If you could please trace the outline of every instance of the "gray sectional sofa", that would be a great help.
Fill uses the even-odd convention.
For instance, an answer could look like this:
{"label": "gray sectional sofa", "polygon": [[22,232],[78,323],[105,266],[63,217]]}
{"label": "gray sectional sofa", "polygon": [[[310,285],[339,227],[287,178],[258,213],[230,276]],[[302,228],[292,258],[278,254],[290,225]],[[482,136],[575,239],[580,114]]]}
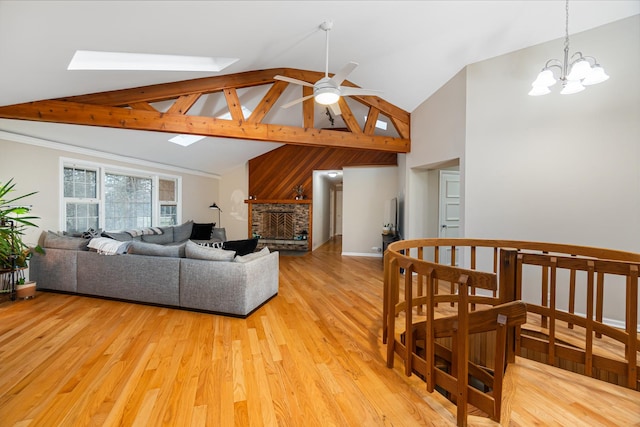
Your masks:
{"label": "gray sectional sofa", "polygon": [[[122,250],[110,256],[88,249],[89,239],[61,236],[46,231],[40,243],[45,249],[45,255],[35,254],[30,261],[29,278],[36,281],[38,290],[50,290],[211,312],[241,317],[247,316],[278,293],[279,253],[262,250],[242,256],[235,256],[232,251],[201,246],[189,240],[182,242],[168,242],[164,245],[142,241],[138,243],[129,242],[122,245],[129,247],[124,254]],[[143,248],[131,253],[130,248]]]}

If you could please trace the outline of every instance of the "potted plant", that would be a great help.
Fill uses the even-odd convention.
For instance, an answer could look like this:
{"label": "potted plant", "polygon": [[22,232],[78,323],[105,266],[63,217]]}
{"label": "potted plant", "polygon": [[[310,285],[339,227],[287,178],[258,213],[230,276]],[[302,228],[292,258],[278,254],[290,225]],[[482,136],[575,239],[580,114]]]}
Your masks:
{"label": "potted plant", "polygon": [[[9,285],[13,280],[16,285],[21,281],[24,282],[24,271],[28,266],[28,261],[35,252],[45,253],[41,246],[30,247],[24,243],[23,238],[25,230],[30,227],[38,227],[31,221],[39,217],[26,215],[30,212],[30,207],[15,203],[36,193],[34,192],[19,196],[11,196],[10,193],[14,192],[15,184],[12,177],[7,183],[0,183],[0,272],[10,275]],[[35,292],[35,285],[32,286]],[[10,291],[13,289],[4,289]]]}
{"label": "potted plant", "polygon": [[384,223],[382,230],[382,234],[387,235],[390,233],[391,228],[391,224],[387,224],[389,223],[385,224]]}

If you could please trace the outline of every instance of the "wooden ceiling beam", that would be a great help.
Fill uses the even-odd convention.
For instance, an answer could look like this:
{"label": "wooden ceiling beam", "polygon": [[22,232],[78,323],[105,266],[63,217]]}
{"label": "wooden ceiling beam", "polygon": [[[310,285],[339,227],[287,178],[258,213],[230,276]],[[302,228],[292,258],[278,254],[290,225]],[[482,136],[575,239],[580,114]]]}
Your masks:
{"label": "wooden ceiling beam", "polygon": [[133,102],[157,102],[174,99],[181,95],[196,94],[205,94],[222,91],[228,88],[239,88],[250,87],[273,83],[275,75],[285,71],[281,69],[272,69],[255,71],[196,79],[131,88],[91,94],[59,98],[59,100],[90,104],[117,106],[124,106]]}
{"label": "wooden ceiling beam", "polygon": [[[285,68],[277,68],[132,88],[0,107],[0,117],[4,118],[96,126],[193,134],[323,146],[338,146],[400,152],[408,152],[410,148],[410,114],[376,96],[353,96],[349,97],[369,108],[369,119],[362,130],[344,97],[338,100],[343,119],[349,132],[314,129],[315,103],[312,98],[302,103],[302,127],[296,127],[261,123],[290,83],[273,79],[278,74],[313,83],[323,77],[325,73]],[[199,116],[188,116],[187,113],[202,96],[222,91],[234,122]],[[262,85],[270,85],[268,90],[250,116],[245,121],[238,90]],[[398,138],[374,135],[375,128],[372,124],[379,114],[383,114],[391,120],[398,134]],[[155,103],[174,101],[164,114],[156,108]],[[302,86],[303,95],[311,95],[314,91],[311,87]],[[342,85],[358,87],[346,80]]]}
{"label": "wooden ceiling beam", "polygon": [[362,129],[361,129],[359,124],[355,118],[350,108],[342,95],[338,100],[338,104],[340,109],[342,118],[350,132],[356,133],[358,134],[362,133]]}
{"label": "wooden ceiling beam", "polygon": [[261,100],[251,114],[247,121],[249,123],[260,123],[271,109],[280,97],[288,85],[288,83],[283,81],[275,81],[275,83],[271,86],[269,90]]}
{"label": "wooden ceiling beam", "polygon": [[183,95],[179,97],[169,109],[167,112],[172,113],[182,114],[186,114],[189,110],[195,103],[200,98],[201,94],[195,93],[193,94]]}
{"label": "wooden ceiling beam", "polygon": [[224,92],[225,97],[232,119],[237,122],[244,122],[244,116],[239,98],[235,89],[236,88],[226,88]]}
{"label": "wooden ceiling beam", "polygon": [[372,136],[347,132],[257,123],[250,123],[199,116],[191,116],[180,114],[165,113],[106,106],[92,105],[56,100],[47,100],[14,105],[0,108],[0,117],[16,119],[106,127],[124,129],[165,132],[184,134],[195,134],[216,137],[233,138],[311,146],[344,147],[394,152],[408,152],[410,148],[410,140],[383,136]]}
{"label": "wooden ceiling beam", "polygon": [[374,134],[376,122],[378,118],[379,114],[379,110],[373,107],[370,107],[369,110],[364,128],[364,133],[368,135],[372,135]]}

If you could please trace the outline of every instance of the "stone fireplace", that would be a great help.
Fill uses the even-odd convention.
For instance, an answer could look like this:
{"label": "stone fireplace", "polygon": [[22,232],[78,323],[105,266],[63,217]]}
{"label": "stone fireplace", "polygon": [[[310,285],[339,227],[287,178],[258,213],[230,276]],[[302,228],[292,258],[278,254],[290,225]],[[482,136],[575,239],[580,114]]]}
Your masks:
{"label": "stone fireplace", "polygon": [[249,205],[249,236],[259,236],[258,250],[267,246],[271,250],[288,250],[307,251],[311,249],[311,200],[246,200]]}

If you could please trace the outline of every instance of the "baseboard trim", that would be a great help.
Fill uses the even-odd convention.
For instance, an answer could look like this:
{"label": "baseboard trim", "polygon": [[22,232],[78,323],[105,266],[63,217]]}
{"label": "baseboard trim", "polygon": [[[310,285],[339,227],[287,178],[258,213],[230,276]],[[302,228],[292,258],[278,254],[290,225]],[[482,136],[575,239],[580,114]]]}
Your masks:
{"label": "baseboard trim", "polygon": [[363,257],[365,257],[382,258],[382,254],[374,253],[366,253],[346,252],[342,252],[341,255],[344,256]]}

